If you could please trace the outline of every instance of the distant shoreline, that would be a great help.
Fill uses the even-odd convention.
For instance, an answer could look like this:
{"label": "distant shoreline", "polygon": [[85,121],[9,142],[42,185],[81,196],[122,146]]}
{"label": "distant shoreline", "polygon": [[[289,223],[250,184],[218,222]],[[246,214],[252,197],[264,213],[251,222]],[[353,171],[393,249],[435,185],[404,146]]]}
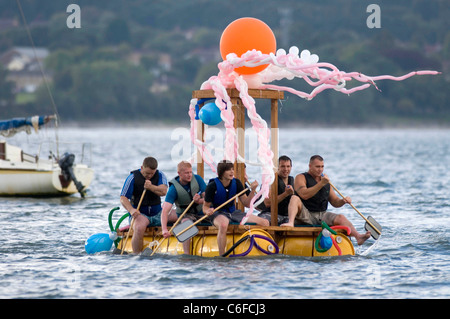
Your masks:
{"label": "distant shoreline", "polygon": [[[450,123],[438,123],[434,120],[425,121],[405,120],[396,120],[383,123],[347,124],[344,123],[340,124],[292,122],[284,123],[279,122],[279,129],[291,129],[295,128],[302,129],[328,129],[326,128],[335,129],[450,129]],[[166,121],[162,120],[158,121],[133,120],[125,121],[108,120],[94,121],[66,121],[63,119],[60,124],[60,127],[65,128],[88,128],[99,127],[106,128],[110,127],[121,128],[145,128],[149,127],[154,128],[170,128],[183,127],[190,128],[190,120],[182,121]],[[246,122],[246,128],[251,128],[252,126],[250,122]],[[221,123],[215,127],[221,128],[225,128]],[[270,128],[270,119],[266,119],[268,125]]]}

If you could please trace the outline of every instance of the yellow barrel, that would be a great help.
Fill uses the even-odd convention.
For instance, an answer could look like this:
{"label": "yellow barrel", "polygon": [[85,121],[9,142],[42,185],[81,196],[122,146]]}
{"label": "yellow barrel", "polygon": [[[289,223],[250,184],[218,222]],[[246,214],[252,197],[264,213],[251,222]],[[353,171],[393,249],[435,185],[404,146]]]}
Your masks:
{"label": "yellow barrel", "polygon": [[[178,242],[178,240],[174,237],[170,237],[164,240],[164,241],[158,250],[158,253],[174,254],[183,254],[183,248],[182,243]],[[144,249],[148,247],[154,250],[158,245],[158,244],[163,238],[162,236],[152,237],[143,236],[143,247]],[[132,253],[132,249],[131,240],[132,236],[131,235],[125,246],[124,252],[128,253]],[[118,245],[118,249],[122,250],[122,246],[126,239],[122,239]]]}
{"label": "yellow barrel", "polygon": [[[272,244],[273,238],[269,233],[261,229],[252,229],[247,231],[240,236],[231,234],[227,234],[227,239],[226,252],[242,239],[244,240],[238,245],[234,249],[229,255],[237,255],[244,254],[247,256],[267,256],[267,254],[256,247],[256,245],[248,252],[252,239],[264,250],[271,253],[276,253],[276,247]],[[289,236],[279,238],[276,244],[279,248],[279,254],[294,256],[303,256],[307,257],[316,256],[338,256],[339,252],[334,245],[326,252],[318,252],[314,245],[316,238],[315,236]],[[214,257],[219,256],[216,234],[199,234],[191,239],[190,252],[193,255],[205,257]],[[164,241],[157,253],[163,253],[176,255],[184,253],[182,244],[173,236]],[[338,232],[337,235],[331,235],[341,251],[341,255],[354,255],[355,251],[351,240],[345,235]],[[162,240],[163,236],[151,237],[144,237],[144,248],[152,244],[150,248],[156,248],[158,242]],[[132,252],[130,236],[124,251],[128,253]],[[252,235],[260,235],[265,238],[256,237],[244,239],[245,237]],[[118,249],[122,249],[123,240],[118,244]]]}
{"label": "yellow barrel", "polygon": [[281,254],[293,256],[300,256],[311,257],[312,255],[314,244],[314,236],[303,236],[299,237],[289,236],[290,237],[281,238],[278,242],[279,249]]}
{"label": "yellow barrel", "polygon": [[[195,237],[192,253],[194,255],[206,257],[214,257],[219,256],[219,252],[217,242],[217,235],[200,235]],[[226,252],[230,249],[243,238],[249,235],[258,235],[266,237],[273,241],[272,237],[266,231],[259,229],[253,229],[247,231],[238,238],[232,234],[227,234],[227,239]],[[246,240],[243,240],[240,244],[235,247],[234,251],[231,252],[230,255],[236,254],[237,255],[246,253],[246,256],[265,256],[267,254],[260,250],[254,245],[252,249],[247,253],[250,247],[250,237]],[[270,241],[260,238],[253,238],[261,248],[271,253],[275,253],[276,249]]]}
{"label": "yellow barrel", "polygon": [[[265,231],[261,229],[252,229],[248,230],[240,236],[236,242],[237,243],[242,240],[244,240],[238,245],[237,245],[231,255],[256,256],[265,256],[276,253],[277,250],[273,242],[273,239],[270,234]],[[254,240],[253,247],[250,246]],[[254,235],[258,236],[250,237]]]}
{"label": "yellow barrel", "polygon": [[[194,236],[195,240],[192,247],[192,254],[197,256],[208,257],[214,257],[219,256],[219,251],[217,241],[217,235],[213,234],[205,234],[201,235]],[[232,246],[234,242],[234,238],[233,234],[227,234],[227,240],[226,251]]]}

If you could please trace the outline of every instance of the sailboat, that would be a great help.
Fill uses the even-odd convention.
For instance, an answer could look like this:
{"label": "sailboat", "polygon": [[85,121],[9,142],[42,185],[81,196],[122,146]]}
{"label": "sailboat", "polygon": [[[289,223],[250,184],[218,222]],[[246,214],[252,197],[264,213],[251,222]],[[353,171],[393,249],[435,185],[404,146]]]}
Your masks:
{"label": "sailboat", "polygon": [[[22,148],[12,145],[4,140],[0,139],[0,196],[64,196],[78,193],[84,198],[86,194],[86,190],[93,179],[93,170],[83,162],[75,163],[75,154],[67,152],[60,156],[58,134],[56,134],[54,150],[50,150],[47,157],[41,155],[41,145],[37,154],[33,155],[25,152]],[[21,131],[31,134],[31,127],[37,133],[40,128],[52,120],[54,120],[58,128],[59,115],[45,74],[37,54],[32,36],[19,0],[16,0],[34,55],[34,59],[41,73],[43,81],[48,92],[54,111],[54,115],[44,116],[33,116],[25,118],[16,118],[0,121],[0,135],[10,137]],[[82,143],[81,159],[84,158],[85,143]]]}
{"label": "sailboat", "polygon": [[[87,164],[79,163],[75,164],[75,155],[72,153],[65,153],[61,156],[56,156],[51,150],[47,157],[43,156],[39,153],[33,154],[26,153],[22,148],[9,144],[5,139],[0,139],[0,196],[65,196],[77,193],[84,197],[87,189],[93,178],[93,171]],[[31,134],[32,128],[37,132],[44,125],[52,120],[56,120],[56,115],[48,116],[34,116],[26,118],[17,118],[0,121],[0,134],[6,137],[10,137],[21,131]],[[82,148],[83,153],[85,148],[83,143]],[[80,156],[84,159],[84,153]],[[60,154],[57,150],[56,154]]]}

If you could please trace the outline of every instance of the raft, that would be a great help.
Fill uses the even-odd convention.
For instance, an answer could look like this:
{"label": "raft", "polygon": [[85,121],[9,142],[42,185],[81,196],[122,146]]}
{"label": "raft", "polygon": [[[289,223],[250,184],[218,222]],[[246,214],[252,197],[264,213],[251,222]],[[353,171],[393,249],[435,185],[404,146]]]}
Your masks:
{"label": "raft", "polygon": [[[278,183],[272,183],[270,196],[271,206],[271,217],[270,226],[264,227],[253,225],[229,225],[227,232],[227,241],[226,252],[221,256],[230,258],[235,257],[243,257],[279,255],[312,257],[355,255],[355,249],[349,237],[350,231],[349,227],[337,226],[330,227],[323,222],[322,225],[287,227],[278,226]],[[112,222],[112,213],[120,208],[116,207],[110,212],[109,219],[111,234],[97,234],[90,237],[85,244],[88,253],[93,253],[110,249],[113,241],[117,251],[131,253],[132,230],[129,234],[127,229],[119,228],[121,222],[128,217],[128,213],[122,216],[114,228]],[[253,99],[269,99],[271,111],[271,135],[270,143],[273,154],[274,180],[278,179],[278,100],[284,100],[284,95],[283,91],[250,89],[247,91]],[[215,257],[220,255],[217,244],[217,229],[213,226],[199,224],[197,227],[199,231],[190,241],[190,255],[206,257]],[[245,110],[238,89],[226,89],[231,100],[233,113],[235,118],[234,124],[239,142],[239,154],[243,159],[245,155]],[[163,239],[161,227],[148,227],[144,236],[143,250],[148,248],[155,250]],[[173,236],[164,241],[155,253],[179,255],[184,254],[183,245]],[[199,100],[196,106],[200,110],[205,100],[217,98],[213,89],[193,91],[192,98]],[[245,163],[241,161],[234,161],[234,167],[235,177],[241,180],[245,180]],[[196,123],[197,129],[197,139],[204,143],[205,124],[199,119]],[[197,155],[199,159],[197,163],[197,174],[204,179],[204,162],[199,149],[197,149]],[[243,203],[236,201],[236,208],[244,211]]]}
{"label": "raft", "polygon": [[[232,224],[228,226],[226,251],[221,257],[247,257],[281,255],[313,257],[355,255],[355,249],[348,235],[349,228],[340,226],[330,227],[324,223],[319,226],[299,226],[293,227],[269,226],[265,227],[247,224],[246,225]],[[215,257],[220,256],[217,244],[217,227],[204,225],[198,227],[199,233],[190,240],[190,254],[203,257]],[[127,214],[125,214],[119,221],[115,229],[118,237],[115,242],[116,250],[126,253],[132,253],[131,243],[132,231],[128,229],[118,230],[118,226]],[[177,255],[184,254],[183,243],[179,242],[176,237],[172,236],[165,240],[155,253]],[[162,227],[148,227],[143,239],[143,249],[149,248],[154,250],[162,239]],[[329,231],[332,244],[328,247],[322,247],[320,243],[324,230]],[[111,215],[113,211],[110,213],[110,226],[112,231]]]}

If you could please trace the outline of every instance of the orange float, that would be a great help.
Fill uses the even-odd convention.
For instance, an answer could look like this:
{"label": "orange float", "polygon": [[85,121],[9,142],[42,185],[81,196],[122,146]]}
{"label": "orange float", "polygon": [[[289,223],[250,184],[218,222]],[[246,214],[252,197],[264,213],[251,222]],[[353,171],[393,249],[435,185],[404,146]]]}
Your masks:
{"label": "orange float", "polygon": [[[235,20],[226,27],[222,34],[220,41],[220,50],[223,61],[225,60],[227,55],[231,53],[235,53],[239,57],[246,52],[253,49],[260,51],[264,54],[275,53],[276,51],[276,39],[271,29],[267,24],[260,20],[255,18],[246,17]],[[250,67],[243,66],[235,69],[238,74],[256,74],[268,67],[268,63],[260,66]]]}

